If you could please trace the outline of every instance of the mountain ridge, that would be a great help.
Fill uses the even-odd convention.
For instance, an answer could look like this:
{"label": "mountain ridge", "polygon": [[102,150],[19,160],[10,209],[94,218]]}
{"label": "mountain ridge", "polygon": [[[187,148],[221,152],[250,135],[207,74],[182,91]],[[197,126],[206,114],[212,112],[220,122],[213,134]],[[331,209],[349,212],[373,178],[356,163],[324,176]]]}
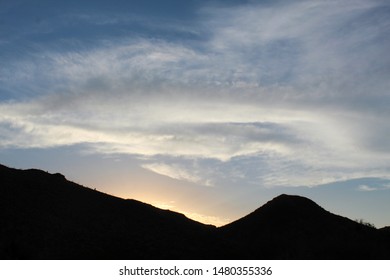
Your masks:
{"label": "mountain ridge", "polygon": [[[379,255],[384,256],[389,256],[383,246],[390,247],[390,239],[384,235],[379,234],[377,229],[358,223],[347,218],[332,213],[324,209],[314,202],[307,198],[293,195],[280,195],[265,204],[248,215],[220,228],[226,239],[235,241],[246,252],[248,257],[263,258],[267,257],[271,258],[300,259],[316,259],[320,258],[329,259],[339,258],[344,259],[356,258],[361,259],[371,259]],[[258,252],[258,248],[263,249]]]}
{"label": "mountain ridge", "polygon": [[390,259],[390,235],[387,230],[377,230],[337,215],[330,213],[309,199],[304,197],[283,194],[271,200],[248,215],[229,224],[218,228],[212,225],[206,225],[188,218],[183,214],[168,210],[163,210],[146,203],[131,199],[118,198],[69,181],[60,173],[53,174],[37,169],[19,170],[0,165],[0,220],[2,224],[0,231],[0,259],[339,259]]}

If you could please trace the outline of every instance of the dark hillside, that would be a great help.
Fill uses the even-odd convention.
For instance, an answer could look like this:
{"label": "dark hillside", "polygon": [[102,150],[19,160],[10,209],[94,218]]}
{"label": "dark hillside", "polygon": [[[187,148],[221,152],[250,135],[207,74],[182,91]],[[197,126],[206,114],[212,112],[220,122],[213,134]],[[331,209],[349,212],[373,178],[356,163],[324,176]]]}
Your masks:
{"label": "dark hillside", "polygon": [[287,195],[280,195],[245,217],[221,228],[221,233],[235,244],[239,244],[240,248],[245,250],[247,258],[288,259],[373,259],[390,257],[390,236],[382,233],[375,229],[331,213],[325,210],[312,201],[304,197]]}
{"label": "dark hillside", "polygon": [[214,235],[215,227],[206,225],[190,220],[181,214],[159,209],[147,204],[138,201],[120,199],[67,181],[62,174],[51,174],[38,170],[17,170],[0,166],[1,185],[0,190],[0,259],[150,259],[213,258],[220,257],[217,248],[218,241]]}
{"label": "dark hillside", "polygon": [[388,228],[376,229],[333,214],[325,210],[312,201],[304,197],[285,195],[278,196],[247,216],[221,228],[202,224],[187,218],[182,214],[160,209],[135,200],[126,200],[108,195],[79,185],[69,181],[61,174],[51,174],[37,169],[19,170],[0,165],[0,259],[390,259],[390,236]]}

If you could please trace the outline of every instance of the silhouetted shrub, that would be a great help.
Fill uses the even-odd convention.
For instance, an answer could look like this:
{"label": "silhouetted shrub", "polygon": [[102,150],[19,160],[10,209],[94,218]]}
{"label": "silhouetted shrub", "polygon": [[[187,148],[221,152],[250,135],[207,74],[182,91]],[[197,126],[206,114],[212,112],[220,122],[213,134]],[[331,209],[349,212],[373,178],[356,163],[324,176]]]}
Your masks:
{"label": "silhouetted shrub", "polygon": [[372,228],[376,228],[376,226],[374,224],[367,222],[362,219],[356,219],[355,221],[361,224]]}

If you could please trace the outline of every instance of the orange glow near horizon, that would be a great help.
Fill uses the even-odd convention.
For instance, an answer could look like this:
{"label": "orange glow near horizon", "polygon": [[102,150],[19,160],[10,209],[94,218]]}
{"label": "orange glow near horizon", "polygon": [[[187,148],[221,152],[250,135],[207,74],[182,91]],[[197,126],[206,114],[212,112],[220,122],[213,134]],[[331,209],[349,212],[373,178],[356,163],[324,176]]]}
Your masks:
{"label": "orange glow near horizon", "polygon": [[134,199],[161,209],[165,209],[184,214],[186,217],[205,224],[211,224],[217,226],[221,226],[233,221],[236,217],[237,213],[232,213],[223,205],[216,205],[216,198],[211,194],[209,189],[189,184],[186,182],[177,180],[162,176],[146,170],[140,170],[132,170],[128,172],[111,171],[111,173],[104,176],[95,173],[95,176],[91,177],[77,178],[77,182],[85,182],[85,185],[111,195],[125,199]]}
{"label": "orange glow near horizon", "polygon": [[219,227],[227,224],[233,221],[231,219],[226,217],[222,217],[211,213],[205,213],[201,212],[197,209],[193,209],[189,207],[185,207],[184,205],[188,205],[188,201],[183,200],[179,201],[170,199],[156,193],[141,192],[129,194],[128,192],[120,194],[116,194],[114,195],[126,199],[133,199],[149,204],[153,206],[164,210],[168,210],[180,213],[185,215],[186,217],[201,223],[213,225]]}

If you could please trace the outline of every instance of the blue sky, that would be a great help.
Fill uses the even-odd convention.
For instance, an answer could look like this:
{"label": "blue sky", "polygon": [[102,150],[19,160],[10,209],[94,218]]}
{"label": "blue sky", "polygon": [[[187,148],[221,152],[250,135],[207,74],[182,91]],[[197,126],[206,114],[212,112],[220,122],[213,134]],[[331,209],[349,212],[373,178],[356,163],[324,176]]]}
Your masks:
{"label": "blue sky", "polygon": [[362,218],[379,226],[390,225],[390,132],[389,88],[390,60],[390,5],[387,1],[349,0],[323,1],[34,1],[0,1],[0,163],[19,168],[37,167],[53,172],[62,172],[71,180],[118,196],[138,199],[161,207],[183,212],[196,219],[216,224],[222,224],[244,215],[280,193],[301,194],[314,199],[325,208],[354,219]]}

